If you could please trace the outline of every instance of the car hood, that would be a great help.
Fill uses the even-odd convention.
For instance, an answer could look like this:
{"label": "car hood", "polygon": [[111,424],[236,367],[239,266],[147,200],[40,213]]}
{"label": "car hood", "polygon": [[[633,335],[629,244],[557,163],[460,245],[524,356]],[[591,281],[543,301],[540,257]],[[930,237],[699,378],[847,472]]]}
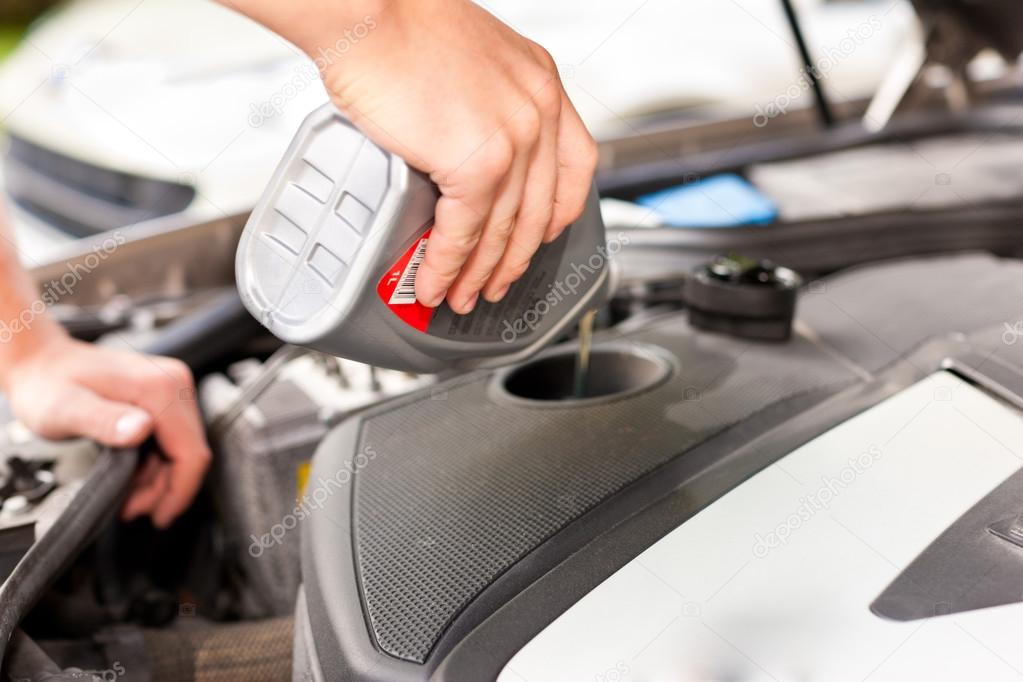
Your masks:
{"label": "car hood", "polygon": [[[326,98],[312,63],[292,45],[253,22],[213,2],[200,0],[88,0],[64,7],[41,18],[0,70],[0,106],[9,132],[65,154],[120,171],[202,185],[201,175],[216,173],[250,183],[254,174],[264,179],[255,184],[260,188],[301,117]],[[253,124],[250,112],[300,77],[304,87],[290,89],[286,104],[276,117]]]}

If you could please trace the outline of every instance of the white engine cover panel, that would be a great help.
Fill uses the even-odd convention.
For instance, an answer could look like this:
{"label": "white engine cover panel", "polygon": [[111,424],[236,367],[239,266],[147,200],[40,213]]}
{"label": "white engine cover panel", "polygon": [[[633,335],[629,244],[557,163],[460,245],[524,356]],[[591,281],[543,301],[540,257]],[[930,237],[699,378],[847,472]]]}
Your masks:
{"label": "white engine cover panel", "polygon": [[737,487],[649,548],[574,605],[513,657],[499,677],[500,682],[587,680],[618,682],[873,680],[1020,680],[1023,676],[1023,603],[908,622],[889,621],[873,614],[868,606],[919,553],[976,503],[1021,466],[1023,420],[1018,412],[945,371],[927,378],[804,445]]}

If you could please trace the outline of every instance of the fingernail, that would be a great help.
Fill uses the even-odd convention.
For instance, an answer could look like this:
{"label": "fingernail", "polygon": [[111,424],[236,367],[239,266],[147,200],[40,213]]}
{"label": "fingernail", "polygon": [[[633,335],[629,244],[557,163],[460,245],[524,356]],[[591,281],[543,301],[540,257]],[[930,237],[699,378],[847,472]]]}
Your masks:
{"label": "fingernail", "polygon": [[546,233],[543,238],[543,243],[551,243],[561,236],[563,230],[559,229],[551,230]]}
{"label": "fingernail", "polygon": [[506,284],[500,288],[490,299],[494,303],[501,301],[505,296],[510,288],[510,284]]}
{"label": "fingernail", "polygon": [[133,410],[121,416],[117,421],[115,426],[116,436],[120,439],[127,440],[131,440],[139,437],[148,426],[149,420],[148,414],[139,410]]}
{"label": "fingernail", "polygon": [[444,298],[446,292],[442,292],[434,297],[427,299],[421,299],[420,302],[424,305],[430,308],[434,308],[440,305]]}
{"label": "fingernail", "polygon": [[464,301],[463,306],[462,305],[463,313],[461,314],[467,314],[471,312],[474,308],[478,300],[479,296],[479,292],[477,291]]}

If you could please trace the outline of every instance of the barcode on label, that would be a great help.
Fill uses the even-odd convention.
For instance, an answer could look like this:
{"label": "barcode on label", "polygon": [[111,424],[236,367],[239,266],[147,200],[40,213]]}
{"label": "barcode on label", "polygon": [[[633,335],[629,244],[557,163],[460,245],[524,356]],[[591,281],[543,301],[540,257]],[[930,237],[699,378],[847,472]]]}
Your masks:
{"label": "barcode on label", "polygon": [[419,242],[400,279],[388,302],[389,305],[404,305],[416,303],[415,286],[415,278],[425,254],[428,238],[423,238]]}

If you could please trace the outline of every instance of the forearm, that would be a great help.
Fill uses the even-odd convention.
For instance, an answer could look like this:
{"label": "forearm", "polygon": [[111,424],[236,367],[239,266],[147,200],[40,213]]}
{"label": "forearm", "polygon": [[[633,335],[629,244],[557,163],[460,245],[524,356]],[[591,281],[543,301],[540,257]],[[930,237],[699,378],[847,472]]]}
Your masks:
{"label": "forearm", "polygon": [[39,296],[31,279],[21,264],[4,215],[0,212],[0,385],[4,385],[9,369],[21,359],[56,335],[61,334],[60,327],[46,315],[46,304]]}
{"label": "forearm", "polygon": [[[247,16],[290,41],[314,59],[323,56],[318,52],[331,49],[338,40],[339,27],[355,28],[368,21],[375,21],[384,10],[403,0],[289,0],[285,2],[278,0],[217,0],[223,5]],[[353,36],[359,41],[368,35]]]}

